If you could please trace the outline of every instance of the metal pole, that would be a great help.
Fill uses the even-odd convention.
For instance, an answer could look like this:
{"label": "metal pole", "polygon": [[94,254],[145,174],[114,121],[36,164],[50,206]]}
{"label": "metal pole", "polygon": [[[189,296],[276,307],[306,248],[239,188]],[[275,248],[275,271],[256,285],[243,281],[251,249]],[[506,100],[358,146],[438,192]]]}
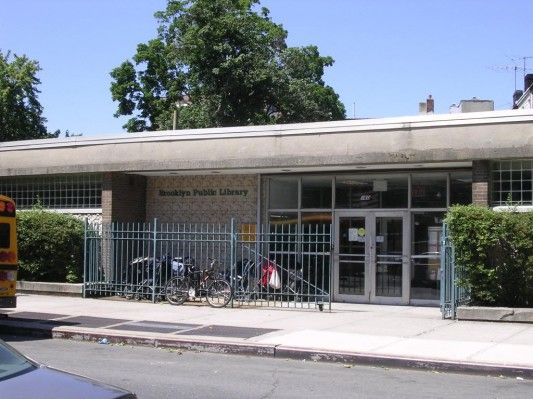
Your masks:
{"label": "metal pole", "polygon": [[[235,230],[235,219],[231,217],[230,228],[230,282],[231,282],[230,286],[232,286],[232,291],[235,292],[236,286],[236,264],[235,253],[237,236]],[[232,294],[231,301],[231,307],[234,308],[234,299]]]}
{"label": "metal pole", "polygon": [[333,269],[334,265],[334,260],[333,260],[335,248],[334,247],[335,232],[333,222],[330,226],[329,259],[329,288],[328,293],[329,307],[329,313],[332,309],[332,300],[333,280],[334,273]]}
{"label": "metal pole", "polygon": [[87,217],[85,217],[84,222],[84,257],[83,261],[84,266],[83,279],[83,287],[82,292],[83,298],[86,298],[86,294],[87,272],[87,250],[88,252],[87,237],[88,221]]}
{"label": "metal pole", "polygon": [[441,248],[440,271],[440,305],[442,317],[444,320],[446,317],[446,300],[447,280],[446,282],[447,272],[446,258],[447,252],[447,230],[446,225],[444,222],[442,226],[441,241]]}
{"label": "metal pole", "polygon": [[[156,301],[156,258],[157,236],[157,218],[154,218],[153,233],[153,248],[152,273],[152,302],[155,303]],[[148,258],[148,263],[149,261],[149,256]],[[150,269],[148,272],[150,273]]]}

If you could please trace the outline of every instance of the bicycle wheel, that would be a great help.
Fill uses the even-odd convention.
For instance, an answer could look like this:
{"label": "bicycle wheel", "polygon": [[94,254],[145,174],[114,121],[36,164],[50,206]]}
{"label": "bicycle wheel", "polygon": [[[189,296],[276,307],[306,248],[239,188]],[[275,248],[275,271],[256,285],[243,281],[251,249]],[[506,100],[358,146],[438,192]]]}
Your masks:
{"label": "bicycle wheel", "polygon": [[173,305],[181,305],[187,300],[188,296],[189,286],[189,282],[188,278],[184,277],[175,277],[168,281],[165,287],[165,297],[168,302]]}
{"label": "bicycle wheel", "polygon": [[231,287],[227,281],[223,280],[216,279],[211,283],[207,289],[206,298],[209,305],[216,308],[220,308],[226,306],[232,298],[232,291]]}

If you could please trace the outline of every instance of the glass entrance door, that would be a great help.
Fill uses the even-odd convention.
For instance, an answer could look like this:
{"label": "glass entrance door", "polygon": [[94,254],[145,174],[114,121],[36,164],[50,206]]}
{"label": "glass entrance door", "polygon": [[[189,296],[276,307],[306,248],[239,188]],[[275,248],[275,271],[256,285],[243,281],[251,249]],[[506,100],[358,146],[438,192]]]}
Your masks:
{"label": "glass entrance door", "polygon": [[397,304],[408,303],[408,270],[409,231],[406,212],[374,212],[347,211],[337,213],[335,220],[336,230],[336,243],[334,255],[334,300],[350,302],[385,303]]}
{"label": "glass entrance door", "polygon": [[368,248],[368,244],[366,234],[366,216],[347,216],[338,218],[338,245],[336,246],[338,254],[337,258],[338,294],[344,296],[355,298],[362,300],[368,297]]}

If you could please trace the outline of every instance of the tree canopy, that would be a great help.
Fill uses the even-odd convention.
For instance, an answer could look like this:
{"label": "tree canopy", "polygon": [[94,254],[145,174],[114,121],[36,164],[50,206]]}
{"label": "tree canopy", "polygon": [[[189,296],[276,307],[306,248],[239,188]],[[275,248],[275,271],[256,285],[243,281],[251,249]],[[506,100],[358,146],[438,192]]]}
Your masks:
{"label": "tree canopy", "polygon": [[48,133],[45,126],[46,120],[42,115],[43,109],[37,97],[40,92],[37,88],[41,81],[36,76],[40,69],[38,62],[23,56],[12,55],[9,51],[4,55],[0,50],[0,142],[18,140],[35,139],[57,137],[59,131]]}
{"label": "tree canopy", "polygon": [[295,48],[286,46],[287,33],[282,26],[272,21],[266,8],[259,9],[259,0],[169,0],[166,9],[155,14],[159,24],[157,36],[146,43],[139,44],[135,55],[112,71],[111,91],[113,100],[119,102],[115,117],[127,115],[132,116],[124,126],[129,132],[170,129],[175,121],[177,128],[191,128],[337,120],[345,118],[345,109],[334,90],[323,82],[324,68],[333,65],[333,58],[321,56],[316,46]]}

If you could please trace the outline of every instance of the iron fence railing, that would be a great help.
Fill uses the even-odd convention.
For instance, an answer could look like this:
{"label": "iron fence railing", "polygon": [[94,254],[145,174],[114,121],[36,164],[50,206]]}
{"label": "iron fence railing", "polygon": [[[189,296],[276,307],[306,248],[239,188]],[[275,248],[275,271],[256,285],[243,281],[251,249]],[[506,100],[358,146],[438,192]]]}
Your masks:
{"label": "iron fence railing", "polygon": [[[232,287],[233,295],[231,306],[253,305],[274,307],[331,309],[331,255],[331,226],[323,224],[298,226],[293,224],[238,225],[232,220],[230,224],[162,224],[155,220],[151,223],[86,224],[85,233],[84,296],[122,296],[128,299],[146,299],[154,302],[165,299],[165,285],[170,278],[182,274],[190,268],[214,271],[218,277],[226,280]],[[189,300],[203,300],[190,297]]]}
{"label": "iron fence railing", "polygon": [[462,278],[463,268],[456,263],[455,254],[455,249],[449,235],[449,230],[445,222],[442,227],[441,244],[441,290],[440,305],[443,319],[456,319],[457,307],[468,303],[470,298],[469,291],[460,282]]}

